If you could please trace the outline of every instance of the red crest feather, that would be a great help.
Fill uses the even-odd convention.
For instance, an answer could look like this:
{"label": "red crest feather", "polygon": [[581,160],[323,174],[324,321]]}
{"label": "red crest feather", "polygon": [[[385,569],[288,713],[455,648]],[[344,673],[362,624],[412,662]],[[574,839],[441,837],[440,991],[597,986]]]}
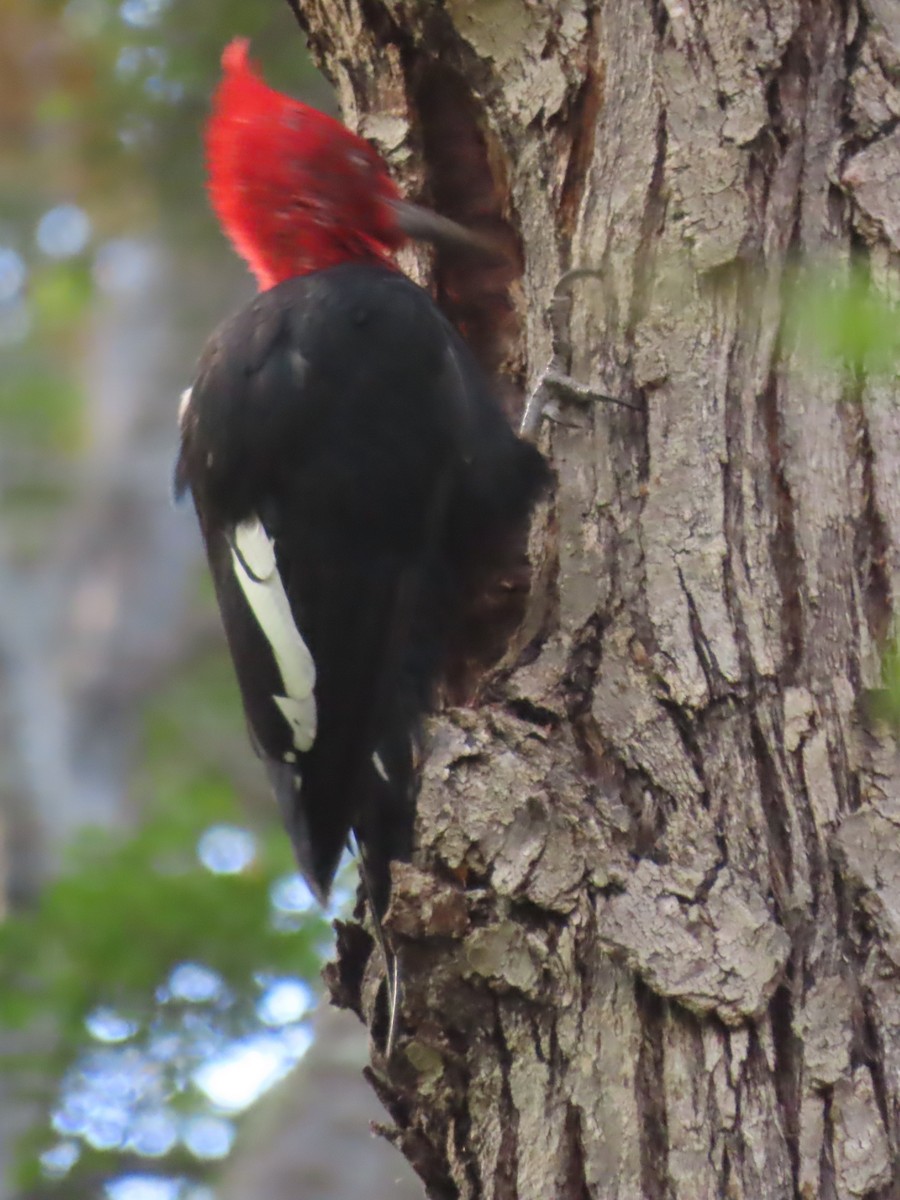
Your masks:
{"label": "red crest feather", "polygon": [[392,254],[404,240],[392,205],[400,196],[376,150],[336,120],[267,86],[249,62],[247,39],[233,39],[222,54],[223,78],[216,92],[206,130],[208,190],[213,210],[238,253],[246,260],[264,290],[285,278],[349,261],[392,262]]}

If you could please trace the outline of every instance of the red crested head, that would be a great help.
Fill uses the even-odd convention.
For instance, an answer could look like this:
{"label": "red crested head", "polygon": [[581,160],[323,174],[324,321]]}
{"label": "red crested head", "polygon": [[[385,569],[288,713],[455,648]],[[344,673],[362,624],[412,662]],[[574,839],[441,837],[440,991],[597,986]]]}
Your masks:
{"label": "red crested head", "polygon": [[234,39],[221,57],[225,74],[213,99],[213,110],[206,129],[208,193],[222,227],[264,290],[287,278],[348,261],[391,262],[394,251],[406,240],[395,207],[400,197],[382,159],[372,147],[333,118],[268,87],[249,65],[247,39]]}

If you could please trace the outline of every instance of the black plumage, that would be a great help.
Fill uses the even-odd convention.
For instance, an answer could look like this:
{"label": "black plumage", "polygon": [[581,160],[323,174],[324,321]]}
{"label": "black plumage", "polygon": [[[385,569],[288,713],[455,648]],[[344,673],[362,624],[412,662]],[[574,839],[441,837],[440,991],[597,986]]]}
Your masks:
{"label": "black plumage", "polygon": [[[286,281],[260,294],[211,338],[182,416],[182,444],[176,472],[177,489],[193,493],[254,746],[265,761],[304,875],[321,898],[327,894],[350,830],[356,831],[381,910],[387,902],[390,859],[410,855],[420,720],[431,702],[452,634],[494,548],[519,538],[549,472],[537,450],[514,435],[469,350],[423,290],[395,270],[377,265],[345,264]],[[308,700],[290,698],[285,666],[272,647],[282,587],[292,621],[315,663],[315,734],[309,742]],[[288,642],[294,693],[302,693],[303,653]],[[269,578],[263,565],[270,542],[278,578]],[[247,596],[259,592],[266,607],[262,622]]]}

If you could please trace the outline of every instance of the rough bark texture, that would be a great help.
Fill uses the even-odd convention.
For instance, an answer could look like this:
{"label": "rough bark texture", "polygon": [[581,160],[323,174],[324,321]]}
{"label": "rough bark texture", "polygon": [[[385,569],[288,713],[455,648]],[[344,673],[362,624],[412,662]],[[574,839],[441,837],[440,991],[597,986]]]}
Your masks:
{"label": "rough bark texture", "polygon": [[[811,365],[793,343],[782,284],[794,258],[826,256],[838,278],[856,254],[880,286],[896,292],[900,225],[900,3],[896,0],[341,0],[301,0],[313,47],[335,79],[347,120],[379,143],[411,190],[452,216],[497,228],[522,254],[518,276],[438,261],[433,280],[440,298],[522,391],[552,359],[581,382],[639,407],[562,402],[543,434],[559,485],[533,531],[534,607],[503,675],[484,690],[481,705],[439,719],[421,798],[417,865],[398,871],[390,927],[401,946],[406,985],[399,1046],[389,1070],[376,1058],[373,1076],[396,1125],[393,1135],[436,1197],[481,1200],[884,1198],[900,1195],[900,774],[892,741],[865,721],[860,696],[878,681],[880,641],[889,631],[900,562],[900,414],[890,378]],[[362,934],[348,928],[334,987],[379,1030],[375,961],[361,974]],[[554,347],[549,305],[561,276],[575,266],[603,273],[569,280],[554,309],[564,341]]]}

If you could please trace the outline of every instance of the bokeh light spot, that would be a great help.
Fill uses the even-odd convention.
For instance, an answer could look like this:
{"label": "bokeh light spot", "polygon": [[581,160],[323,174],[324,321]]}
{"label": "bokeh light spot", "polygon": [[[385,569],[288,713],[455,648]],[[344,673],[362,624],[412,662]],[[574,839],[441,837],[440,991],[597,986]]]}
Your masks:
{"label": "bokeh light spot", "polygon": [[123,1041],[134,1035],[138,1027],[136,1023],[123,1017],[112,1009],[101,1007],[89,1014],[85,1021],[86,1028],[95,1040],[107,1043],[115,1043]]}
{"label": "bokeh light spot", "polygon": [[214,1060],[199,1068],[194,1077],[196,1084],[212,1103],[222,1110],[234,1113],[240,1112],[256,1101],[264,1092],[287,1073],[296,1061],[294,1055],[287,1052],[280,1038],[270,1035],[265,1035],[233,1044]]}
{"label": "bokeh light spot", "polygon": [[273,1027],[283,1026],[300,1020],[308,1011],[314,1000],[312,990],[301,980],[293,978],[284,978],[270,982],[257,1005],[257,1015],[264,1024]]}
{"label": "bokeh light spot", "polygon": [[110,1200],[177,1200],[181,1192],[181,1182],[176,1179],[159,1178],[147,1175],[132,1174],[123,1176],[106,1184],[105,1191]]}
{"label": "bokeh light spot", "polygon": [[234,826],[216,825],[206,830],[199,839],[197,849],[198,856],[202,864],[213,873],[226,875],[239,873],[247,868],[252,862],[256,853],[256,840],[249,831]]}
{"label": "bokeh light spot", "polygon": [[234,1129],[230,1122],[214,1116],[199,1116],[188,1119],[182,1133],[182,1140],[185,1146],[194,1157],[202,1159],[222,1159],[228,1154],[234,1139]]}
{"label": "bokeh light spot", "polygon": [[10,301],[19,293],[24,284],[27,272],[24,261],[16,251],[8,247],[0,247],[0,304]]}
{"label": "bokeh light spot", "polygon": [[133,1120],[126,1147],[145,1157],[161,1157],[169,1153],[177,1142],[178,1132],[176,1122],[170,1114],[162,1111],[138,1114]]}
{"label": "bokeh light spot", "polygon": [[194,1003],[206,1003],[218,999],[224,992],[223,982],[217,973],[202,965],[188,962],[177,965],[170,975],[165,989],[169,998]]}
{"label": "bokeh light spot", "polygon": [[50,1178],[58,1179],[64,1177],[76,1163],[80,1155],[80,1151],[77,1143],[72,1140],[58,1143],[41,1154],[39,1159],[41,1168],[44,1175]]}
{"label": "bokeh light spot", "polygon": [[79,206],[69,203],[63,203],[49,210],[41,217],[37,227],[36,237],[38,245],[42,252],[50,257],[62,259],[74,256],[82,252],[87,245],[91,235],[91,225],[88,216]]}
{"label": "bokeh light spot", "polygon": [[119,9],[122,20],[130,26],[143,29],[152,27],[168,5],[166,0],[124,0]]}
{"label": "bokeh light spot", "polygon": [[270,891],[271,903],[277,912],[287,914],[298,914],[303,913],[315,906],[316,901],[306,883],[299,874],[294,873],[276,880],[272,885]]}

